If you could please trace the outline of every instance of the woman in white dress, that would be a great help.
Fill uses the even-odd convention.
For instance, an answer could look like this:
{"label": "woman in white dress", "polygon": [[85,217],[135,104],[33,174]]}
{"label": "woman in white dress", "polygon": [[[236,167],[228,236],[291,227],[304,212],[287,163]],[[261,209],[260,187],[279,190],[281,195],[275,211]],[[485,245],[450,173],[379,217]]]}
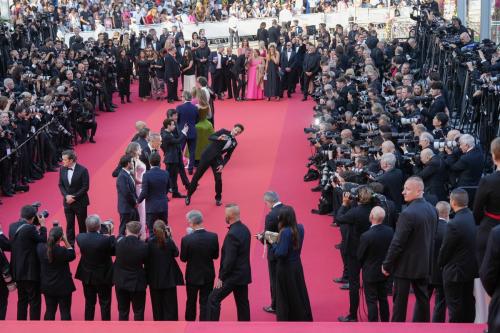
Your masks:
{"label": "woman in white dress", "polygon": [[[139,196],[141,192],[142,188],[142,179],[143,175],[146,171],[146,165],[140,160],[141,152],[142,152],[141,147],[138,142],[131,142],[127,147],[125,154],[132,156],[133,169],[132,171],[134,178],[136,189],[137,196]],[[139,217],[141,225],[141,233],[140,237],[143,241],[147,238],[146,231],[146,222],[145,201],[142,201],[137,208],[139,213]]]}

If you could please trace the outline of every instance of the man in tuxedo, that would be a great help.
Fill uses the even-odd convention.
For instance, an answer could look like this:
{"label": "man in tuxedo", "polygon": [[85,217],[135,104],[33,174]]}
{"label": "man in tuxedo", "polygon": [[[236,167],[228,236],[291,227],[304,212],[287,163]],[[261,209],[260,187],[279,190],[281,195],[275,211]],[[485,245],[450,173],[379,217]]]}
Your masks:
{"label": "man in tuxedo", "polygon": [[179,46],[176,47],[176,58],[178,63],[181,63],[184,53],[186,49],[190,49],[190,47],[186,45],[185,40],[182,38],[180,38],[179,41]]}
{"label": "man in tuxedo", "polygon": [[[280,209],[283,205],[277,193],[272,191],[269,191],[264,194],[264,201],[266,205],[271,211],[266,215],[264,232],[256,236],[262,243],[264,240],[264,233],[267,231],[278,233],[279,231],[278,223]],[[276,271],[277,259],[271,249],[271,244],[267,244],[268,247],[267,252],[267,256],[269,276],[270,285],[271,303],[270,305],[263,308],[264,312],[272,313],[276,313]]]}
{"label": "man in tuxedo", "polygon": [[13,280],[17,283],[17,288],[18,299],[17,308],[17,320],[27,320],[28,304],[29,306],[30,320],[40,320],[41,308],[40,279],[40,266],[36,250],[38,243],[43,243],[47,242],[47,230],[45,226],[45,219],[41,216],[37,216],[37,209],[30,205],[26,205],[21,208],[21,217],[19,221],[11,224],[9,228],[9,238],[11,246],[11,272]]}
{"label": "man in tuxedo", "polygon": [[488,328],[489,332],[500,332],[500,278],[499,280],[500,272],[500,225],[493,228],[490,233],[484,258],[482,262],[479,274],[482,283],[486,291],[491,298],[491,299],[488,311]]}
{"label": "man in tuxedo", "polygon": [[290,34],[292,38],[297,36],[301,36],[303,33],[303,28],[299,25],[299,21],[298,20],[294,20],[293,22],[293,26],[291,27],[290,28]]}
{"label": "man in tuxedo", "polygon": [[317,51],[315,46],[311,43],[308,43],[307,48],[307,52],[304,57],[303,66],[303,77],[304,83],[303,92],[304,98],[303,96],[303,101],[307,100],[307,96],[309,95],[310,88],[316,75],[320,70],[320,61],[321,57]]}
{"label": "man in tuxedo", "polygon": [[410,177],[405,183],[403,193],[404,198],[408,205],[406,209],[400,214],[394,236],[385,259],[382,265],[382,273],[387,276],[391,273],[394,277],[394,298],[393,313],[391,321],[396,322],[404,322],[406,318],[408,298],[411,284],[416,298],[413,322],[430,322],[430,309],[428,291],[428,279],[430,275],[431,262],[434,249],[434,237],[438,219],[436,209],[423,198],[424,190],[423,181],[417,177]]}
{"label": "man in tuxedo", "polygon": [[387,297],[387,277],[382,274],[380,268],[389,248],[394,233],[392,228],[383,223],[386,214],[383,208],[377,206],[371,209],[369,218],[371,223],[370,229],[361,235],[357,256],[362,269],[362,277],[365,296],[368,309],[368,321],[375,322],[379,321],[384,322],[389,322],[389,307]]}
{"label": "man in tuxedo", "polygon": [[185,318],[186,321],[194,321],[196,318],[196,304],[198,296],[200,308],[199,320],[203,321],[207,320],[207,303],[208,297],[213,288],[215,277],[214,261],[219,257],[219,246],[217,233],[206,231],[203,224],[203,216],[200,211],[192,210],[186,214],[187,221],[192,231],[182,238],[180,257],[181,261],[186,262],[186,270],[185,275],[187,296]]}
{"label": "man in tuxedo", "polygon": [[117,179],[116,184],[118,199],[118,211],[120,215],[119,235],[125,235],[125,227],[128,222],[139,220],[139,214],[137,208],[138,204],[134,177],[133,177],[131,173],[133,169],[132,164],[132,157],[128,155],[121,156],[120,163],[121,169]]}
{"label": "man in tuxedo", "polygon": [[235,124],[231,132],[230,130],[222,129],[216,132],[209,137],[210,144],[207,147],[202,154],[199,165],[190,183],[186,199],[185,200],[186,205],[189,205],[191,201],[191,197],[197,189],[198,182],[210,166],[214,175],[215,183],[215,198],[217,207],[221,205],[222,191],[222,170],[229,161],[233,152],[237,145],[236,137],[244,131],[243,125],[239,124]]}
{"label": "man in tuxedo", "polygon": [[281,80],[281,98],[284,91],[287,90],[287,97],[291,98],[292,91],[294,87],[293,72],[295,65],[296,60],[296,56],[295,52],[292,47],[292,41],[287,41],[285,50],[281,54],[280,64]]}
{"label": "man in tuxedo", "polygon": [[246,49],[244,54],[238,56],[232,69],[233,73],[237,79],[237,92],[235,97],[237,101],[241,101],[246,99],[245,96],[245,91],[247,83],[247,72],[248,68],[247,68],[249,60],[252,51],[249,47],[248,49]]}
{"label": "man in tuxedo", "polygon": [[96,302],[98,297],[101,311],[101,320],[106,321],[111,320],[112,269],[112,258],[115,248],[115,238],[113,235],[113,224],[110,224],[110,228],[107,233],[101,234],[100,231],[102,221],[98,215],[89,215],[86,220],[87,233],[79,234],[76,239],[77,244],[80,249],[81,257],[76,271],[75,278],[82,281],[83,288],[85,299],[85,312],[84,319],[90,321],[94,320]]}
{"label": "man in tuxedo", "polygon": [[397,160],[395,154],[391,153],[386,153],[381,156],[380,165],[381,168],[384,172],[374,180],[380,183],[384,186],[384,195],[390,199],[396,204],[396,208],[398,212],[401,211],[402,204],[402,200],[401,191],[403,187],[403,180],[404,176],[401,170],[396,168]]}
{"label": "man in tuxedo", "polygon": [[169,191],[169,174],[167,171],[160,169],[161,158],[158,153],[155,153],[150,156],[151,169],[144,173],[142,181],[142,189],[137,201],[139,203],[146,199],[146,222],[149,233],[149,235],[153,235],[153,225],[156,220],[161,220],[168,224],[168,204],[167,195]]}
{"label": "man in tuxedo", "polygon": [[186,124],[188,125],[188,129],[187,134],[181,145],[181,151],[183,151],[187,143],[189,153],[189,158],[188,171],[190,175],[192,175],[195,161],[196,142],[197,136],[196,128],[195,126],[198,121],[199,117],[197,109],[195,105],[191,103],[192,96],[191,92],[187,91],[183,91],[182,95],[184,103],[176,107],[178,114],[178,128],[183,129]]}
{"label": "man in tuxedo", "polygon": [[223,68],[225,83],[225,87],[227,88],[228,96],[230,100],[234,95],[235,100],[238,96],[238,89],[237,76],[233,72],[233,67],[238,57],[232,53],[232,48],[228,47],[226,50],[226,56],[223,64]]}
{"label": "man in tuxedo", "polygon": [[175,136],[176,128],[176,122],[172,119],[166,118],[163,123],[162,136],[162,143],[161,147],[164,154],[164,162],[170,178],[169,183],[173,198],[184,198],[186,197],[179,192],[177,184],[177,178],[181,167],[183,167],[181,147],[181,143],[185,140],[189,127],[187,123],[184,126],[179,137]]}
{"label": "man in tuxedo", "polygon": [[475,253],[476,227],[473,215],[471,211],[468,207],[468,192],[459,188],[452,191],[450,195],[450,204],[455,214],[454,218],[447,223],[445,234],[439,254],[438,263],[442,268],[445,298],[449,316],[449,322],[454,322],[473,323],[475,318],[474,280],[477,276],[478,270]]}
{"label": "man in tuxedo", "polygon": [[161,134],[153,132],[150,133],[148,128],[148,139],[146,140],[137,141],[141,146],[141,152],[140,159],[145,165],[147,171],[151,168],[149,160],[150,156],[154,153],[158,153],[161,145]]}
{"label": "man in tuxedo", "polygon": [[[182,130],[183,130],[185,126],[182,129],[178,127],[178,113],[176,109],[171,109],[167,110],[167,117],[175,121],[176,127],[174,131],[172,133],[174,137],[178,139],[186,135],[183,135]],[[187,189],[189,185],[189,180],[187,176],[186,169],[184,168],[184,164],[182,156],[182,151],[180,156],[179,163],[179,169],[178,173],[185,188]]]}
{"label": "man in tuxedo", "polygon": [[66,150],[62,154],[63,167],[60,169],[59,188],[63,198],[64,211],[66,219],[66,232],[69,243],[73,246],[75,241],[75,216],[77,220],[80,233],[86,232],[85,221],[87,217],[87,207],[89,204],[88,189],[89,191],[89,174],[87,169],[83,166],[77,163],[77,157],[74,151],[70,150]]}
{"label": "man in tuxedo", "polygon": [[135,321],[144,321],[144,316],[146,293],[146,273],[144,267],[148,257],[148,248],[146,244],[139,239],[141,231],[141,226],[140,222],[134,221],[126,223],[126,234],[117,240],[115,248],[116,258],[114,263],[113,278],[118,305],[119,317],[120,321],[129,321],[130,304],[132,305]]}
{"label": "man in tuxedo", "polygon": [[209,71],[211,75],[212,85],[212,89],[217,96],[221,100],[222,98],[222,94],[224,81],[224,77],[223,64],[226,60],[226,56],[223,53],[224,49],[223,45],[218,45],[217,51],[211,52],[209,59]]}
{"label": "man in tuxedo", "polygon": [[207,309],[207,317],[209,321],[218,321],[220,316],[220,303],[231,293],[233,293],[237,309],[237,315],[238,321],[250,321],[250,310],[248,298],[248,286],[252,281],[251,277],[250,256],[250,245],[251,237],[249,229],[240,220],[240,210],[238,205],[234,204],[227,204],[225,211],[225,218],[226,222],[229,226],[229,230],[224,240],[221,252],[221,261],[218,280],[217,278],[214,289],[209,295]]}
{"label": "man in tuxedo", "polygon": [[196,67],[196,76],[198,77],[202,76],[203,77],[208,78],[208,59],[211,51],[207,45],[207,41],[205,38],[201,38],[199,48],[195,50],[194,55],[194,60]]}
{"label": "man in tuxedo", "polygon": [[176,50],[173,45],[166,51],[168,52],[165,58],[165,81],[167,84],[167,99],[170,104],[174,101],[180,101],[177,95],[179,75],[181,74],[179,62],[176,59]]}

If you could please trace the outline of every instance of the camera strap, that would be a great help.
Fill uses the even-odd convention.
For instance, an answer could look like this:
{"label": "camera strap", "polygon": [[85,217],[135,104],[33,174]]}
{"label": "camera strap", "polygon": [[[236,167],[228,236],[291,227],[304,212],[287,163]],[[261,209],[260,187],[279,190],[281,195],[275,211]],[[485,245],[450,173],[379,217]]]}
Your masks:
{"label": "camera strap", "polygon": [[28,225],[29,224],[25,222],[25,223],[18,227],[14,235],[14,239],[15,239],[19,232],[22,228]]}

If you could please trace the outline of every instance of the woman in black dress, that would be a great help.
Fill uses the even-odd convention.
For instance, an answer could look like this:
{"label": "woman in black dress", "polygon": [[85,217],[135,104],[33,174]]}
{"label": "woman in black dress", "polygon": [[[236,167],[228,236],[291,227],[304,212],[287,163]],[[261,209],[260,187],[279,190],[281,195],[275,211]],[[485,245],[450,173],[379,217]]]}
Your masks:
{"label": "woman in black dress", "polygon": [[[46,311],[44,316],[44,320],[54,320],[58,305],[60,310],[61,320],[71,320],[71,312],[72,294],[76,289],[72,277],[69,265],[76,257],[74,250],[64,234],[62,227],[56,226],[50,231],[47,242],[38,244],[37,248],[37,252],[40,264],[40,278],[41,276],[40,290],[44,295],[46,307]],[[64,243],[64,247],[58,245],[62,240]]]}
{"label": "woman in black dress", "polygon": [[279,218],[279,234],[277,242],[273,244],[271,250],[278,259],[276,271],[276,313],[278,321],[313,321],[312,313],[300,257],[304,235],[304,230],[303,225],[297,224],[295,212],[293,208],[289,206],[284,206],[280,209]]}
{"label": "woman in black dress", "polygon": [[120,49],[119,56],[117,60],[116,67],[118,83],[118,87],[119,93],[121,99],[121,103],[124,104],[125,102],[125,97],[127,98],[127,102],[131,104],[130,95],[130,88],[131,80],[130,80],[132,73],[132,65],[133,67],[132,61],[128,55],[126,49]]}
{"label": "woman in black dress", "polygon": [[279,67],[279,63],[280,57],[279,53],[276,49],[276,45],[274,43],[270,43],[268,53],[266,59],[265,77],[264,88],[264,94],[267,98],[268,102],[274,96],[278,101],[280,98],[280,86]]}
{"label": "woman in black dress", "polygon": [[150,65],[151,65],[149,60],[147,60],[145,52],[142,49],[139,54],[139,57],[137,65],[138,66],[139,86],[139,96],[144,102],[149,98],[151,94],[150,73]]}
{"label": "woman in black dress", "polygon": [[184,285],[183,276],[181,271],[175,258],[179,256],[179,251],[175,243],[172,238],[170,230],[162,220],[156,220],[153,226],[154,235],[148,239],[148,245],[149,253],[146,265],[147,281],[150,288],[150,292],[154,321],[178,321],[177,285]]}

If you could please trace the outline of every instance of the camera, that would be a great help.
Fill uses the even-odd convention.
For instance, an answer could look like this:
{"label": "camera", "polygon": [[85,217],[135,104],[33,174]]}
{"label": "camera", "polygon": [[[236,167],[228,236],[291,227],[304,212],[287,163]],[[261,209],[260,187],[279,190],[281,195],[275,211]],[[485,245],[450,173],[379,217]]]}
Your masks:
{"label": "camera", "polygon": [[40,225],[39,221],[39,217],[42,218],[46,219],[49,215],[49,214],[48,210],[44,210],[40,212],[39,211],[40,205],[41,207],[41,202],[37,201],[38,202],[34,202],[31,206],[34,208],[35,208],[37,214],[36,215],[33,224],[36,225]]}
{"label": "camera", "polygon": [[458,143],[455,141],[453,140],[449,141],[441,140],[439,141],[434,141],[433,145],[434,149],[444,149],[445,147],[450,148],[454,148],[458,146]]}
{"label": "camera", "polygon": [[104,235],[111,235],[114,227],[114,224],[112,219],[107,219],[109,220],[102,221],[100,225],[100,233]]}
{"label": "camera", "polygon": [[419,119],[418,117],[414,117],[410,118],[402,118],[400,119],[401,125],[409,125],[418,123]]}

